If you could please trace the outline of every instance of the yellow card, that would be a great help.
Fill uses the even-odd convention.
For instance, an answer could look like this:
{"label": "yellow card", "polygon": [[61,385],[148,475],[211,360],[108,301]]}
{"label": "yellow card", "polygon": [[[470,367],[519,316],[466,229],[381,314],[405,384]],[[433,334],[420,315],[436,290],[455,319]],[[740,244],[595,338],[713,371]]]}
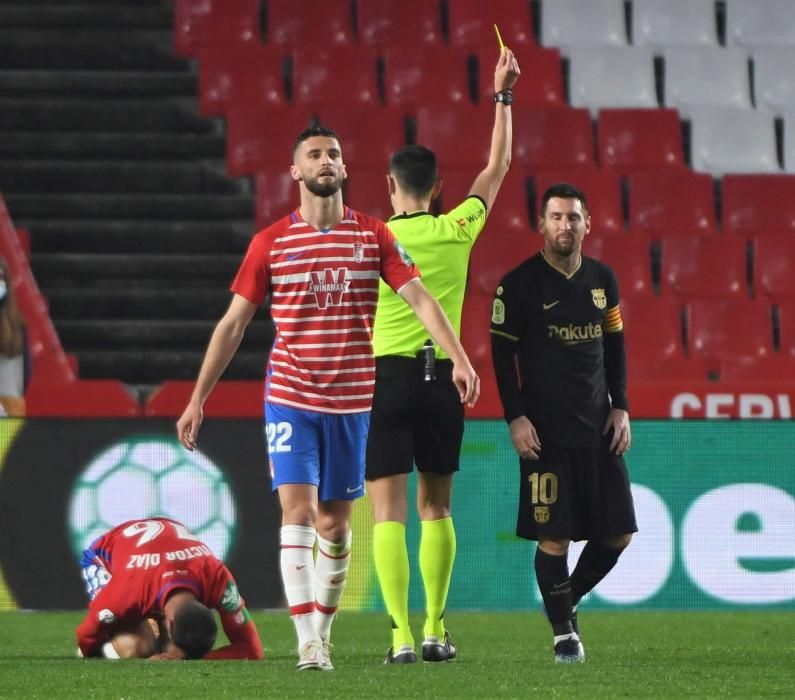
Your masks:
{"label": "yellow card", "polygon": [[505,48],[505,46],[502,39],[498,28],[496,24],[493,24],[494,28],[498,42],[501,53]]}

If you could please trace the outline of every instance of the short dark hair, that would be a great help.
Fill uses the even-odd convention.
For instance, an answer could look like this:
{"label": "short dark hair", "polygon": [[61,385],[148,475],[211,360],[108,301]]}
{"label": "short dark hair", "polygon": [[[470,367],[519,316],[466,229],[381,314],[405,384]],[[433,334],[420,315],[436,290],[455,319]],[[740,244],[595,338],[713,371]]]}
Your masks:
{"label": "short dark hair", "polygon": [[217,624],[213,612],[197,600],[188,600],[174,613],[172,631],[172,641],[185,655],[189,659],[201,659],[213,648],[217,634]]}
{"label": "short dark hair", "polygon": [[410,145],[395,151],[391,157],[389,165],[390,172],[396,179],[403,190],[414,196],[424,196],[431,192],[438,177],[436,155],[429,149],[420,145]]}
{"label": "short dark hair", "polygon": [[581,203],[583,208],[587,213],[588,206],[585,194],[580,189],[573,185],[568,183],[558,183],[549,187],[543,195],[540,210],[540,214],[543,218],[548,203],[551,198],[578,199]]}
{"label": "short dark hair", "polygon": [[318,136],[333,138],[339,140],[337,133],[329,127],[319,123],[317,123],[303,130],[296,138],[293,144],[292,154],[294,155],[302,143],[310,138]]}

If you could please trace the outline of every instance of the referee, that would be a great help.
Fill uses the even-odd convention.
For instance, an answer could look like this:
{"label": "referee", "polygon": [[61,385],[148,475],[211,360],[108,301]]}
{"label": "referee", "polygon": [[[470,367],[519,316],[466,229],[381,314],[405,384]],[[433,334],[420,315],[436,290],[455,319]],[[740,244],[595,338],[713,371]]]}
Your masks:
{"label": "referee", "polygon": [[[544,236],[544,248],[505,276],[496,291],[491,318],[492,354],[498,387],[513,445],[520,457],[521,480],[517,535],[538,542],[535,558],[536,578],[552,628],[556,661],[571,663],[585,660],[576,617],[576,603],[608,574],[637,529],[630,486],[623,455],[629,450],[631,440],[626,391],[626,359],[618,287],[613,271],[603,263],[581,255],[581,245],[591,226],[585,194],[566,183],[552,186],[543,195],[538,229]],[[589,540],[573,572],[569,575],[567,552],[571,540]]]}
{"label": "referee", "polygon": [[[450,508],[453,473],[457,472],[464,427],[464,410],[451,377],[451,361],[433,344],[397,294],[381,283],[374,329],[376,382],[366,456],[367,490],[374,510],[374,561],[384,601],[392,620],[392,643],[384,663],[414,663],[417,659],[408,619],[409,564],[405,534],[407,515],[407,481],[415,463],[419,471],[417,507],[421,523],[419,562],[426,595],[426,612],[421,658],[430,662],[450,661],[457,654],[445,627],[443,618],[457,543]],[[387,224],[423,273],[423,282],[439,302],[459,335],[469,256],[510,165],[512,134],[511,110],[512,88],[521,72],[512,51],[503,48],[495,70],[495,116],[488,164],[473,182],[468,197],[451,211],[435,218],[427,210],[441,189],[434,152],[422,146],[409,146],[396,151],[390,160],[389,189],[394,215]]]}

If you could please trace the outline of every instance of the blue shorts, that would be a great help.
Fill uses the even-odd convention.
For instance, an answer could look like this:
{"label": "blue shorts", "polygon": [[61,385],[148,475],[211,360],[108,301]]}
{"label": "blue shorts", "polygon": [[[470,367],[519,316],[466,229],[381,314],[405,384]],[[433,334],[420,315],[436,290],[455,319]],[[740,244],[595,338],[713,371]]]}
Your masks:
{"label": "blue shorts", "polygon": [[319,501],[356,499],[364,495],[365,454],[370,417],[370,411],[350,414],[331,414],[309,411],[265,402],[265,433],[268,445],[270,469],[273,489],[285,484],[311,484],[317,487]]}

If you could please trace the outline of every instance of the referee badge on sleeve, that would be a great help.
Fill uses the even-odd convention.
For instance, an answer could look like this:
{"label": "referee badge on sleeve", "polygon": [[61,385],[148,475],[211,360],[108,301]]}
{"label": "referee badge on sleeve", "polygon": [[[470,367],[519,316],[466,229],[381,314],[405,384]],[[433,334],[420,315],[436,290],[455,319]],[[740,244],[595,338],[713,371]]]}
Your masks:
{"label": "referee badge on sleeve", "polygon": [[505,306],[503,301],[499,298],[495,298],[493,302],[492,312],[492,316],[491,320],[493,324],[500,325],[504,324],[505,320]]}

